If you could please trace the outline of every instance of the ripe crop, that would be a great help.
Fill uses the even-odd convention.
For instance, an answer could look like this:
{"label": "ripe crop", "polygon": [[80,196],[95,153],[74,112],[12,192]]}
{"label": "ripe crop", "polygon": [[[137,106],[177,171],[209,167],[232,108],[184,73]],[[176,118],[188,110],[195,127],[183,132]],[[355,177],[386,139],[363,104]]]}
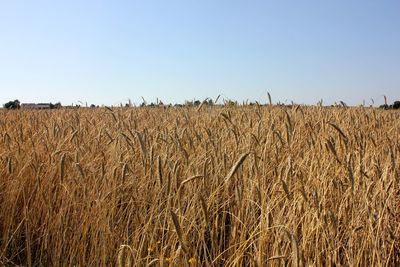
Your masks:
{"label": "ripe crop", "polygon": [[257,106],[150,108],[30,110],[0,111],[0,265],[55,266],[280,266],[287,264],[294,266],[394,266],[400,264],[400,116],[398,111],[367,108]]}

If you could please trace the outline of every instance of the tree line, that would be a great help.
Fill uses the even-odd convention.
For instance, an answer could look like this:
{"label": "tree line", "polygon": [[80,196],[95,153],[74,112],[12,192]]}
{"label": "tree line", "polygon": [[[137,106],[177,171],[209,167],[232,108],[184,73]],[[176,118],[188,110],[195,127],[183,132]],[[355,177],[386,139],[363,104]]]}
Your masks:
{"label": "tree line", "polygon": [[[214,101],[211,99],[207,99],[203,101],[196,100],[190,101],[185,101],[184,105],[178,104],[173,105],[176,107],[188,106],[188,107],[192,106],[209,105],[214,105]],[[8,103],[3,104],[3,108],[8,109],[17,109],[21,108],[21,104],[19,100],[17,98],[16,100],[7,102]],[[394,101],[394,103],[390,105],[386,104],[379,106],[379,108],[386,109],[400,109],[400,101]],[[147,101],[143,101],[143,103],[139,105],[141,106],[139,107],[146,107],[164,106],[164,105],[161,101],[157,101],[157,103],[151,103],[149,104],[145,102]],[[60,102],[59,102],[54,104],[52,103],[45,103],[47,104],[49,109],[54,109],[61,108],[62,106]],[[230,106],[234,106],[238,105],[238,101],[227,100],[225,102],[224,100],[224,105]],[[90,107],[92,108],[99,107],[92,104]],[[250,103],[247,105],[254,105],[254,103]],[[132,106],[127,104],[126,107]],[[171,104],[168,106],[172,106]],[[77,106],[75,107],[79,107],[81,106]]]}
{"label": "tree line", "polygon": [[[21,104],[19,100],[17,98],[16,100],[7,102],[8,103],[3,104],[3,108],[8,109],[19,109],[21,108]],[[54,109],[61,108],[62,106],[60,102],[58,102],[54,104],[52,103],[45,103],[46,106],[47,104],[49,109]],[[37,104],[40,105],[44,105],[42,104]]]}

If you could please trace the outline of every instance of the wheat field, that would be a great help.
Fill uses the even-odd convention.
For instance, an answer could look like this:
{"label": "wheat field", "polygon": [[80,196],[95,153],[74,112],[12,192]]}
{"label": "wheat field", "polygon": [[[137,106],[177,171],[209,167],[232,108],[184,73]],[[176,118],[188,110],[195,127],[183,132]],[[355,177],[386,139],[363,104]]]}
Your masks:
{"label": "wheat field", "polygon": [[288,107],[255,105],[234,107],[212,106],[174,108],[118,108],[0,111],[0,265],[11,266],[324,266],[400,266],[400,112],[369,108],[335,108],[298,106]]}

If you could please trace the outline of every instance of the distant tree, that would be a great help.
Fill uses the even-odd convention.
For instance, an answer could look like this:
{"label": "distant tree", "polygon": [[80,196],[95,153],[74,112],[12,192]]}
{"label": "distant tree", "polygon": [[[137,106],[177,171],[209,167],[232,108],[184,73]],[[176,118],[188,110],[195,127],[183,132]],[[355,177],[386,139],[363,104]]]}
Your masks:
{"label": "distant tree", "polygon": [[238,102],[236,101],[228,100],[224,100],[224,105],[227,106],[238,106]]}
{"label": "distant tree", "polygon": [[395,101],[394,103],[390,105],[386,104],[380,105],[379,107],[383,109],[400,109],[400,101]]}
{"label": "distant tree", "polygon": [[389,109],[389,105],[385,104],[381,105],[380,104],[379,108],[387,110],[385,109]]}
{"label": "distant tree", "polygon": [[59,102],[55,103],[56,104],[50,103],[49,105],[51,110],[52,109],[58,109],[62,107],[61,103]]}
{"label": "distant tree", "polygon": [[10,101],[4,104],[3,107],[7,109],[19,109],[20,107],[20,101],[18,100],[13,100],[15,101]]}

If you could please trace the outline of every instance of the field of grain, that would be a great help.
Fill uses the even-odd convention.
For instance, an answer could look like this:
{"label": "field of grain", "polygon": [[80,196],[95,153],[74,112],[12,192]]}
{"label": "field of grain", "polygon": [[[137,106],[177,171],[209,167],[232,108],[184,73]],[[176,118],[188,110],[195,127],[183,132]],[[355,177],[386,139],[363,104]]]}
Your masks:
{"label": "field of grain", "polygon": [[368,108],[281,107],[273,106],[216,107],[205,106],[198,108],[172,108],[80,109],[0,111],[0,265],[49,266],[348,266],[399,266],[400,259],[400,112]]}

